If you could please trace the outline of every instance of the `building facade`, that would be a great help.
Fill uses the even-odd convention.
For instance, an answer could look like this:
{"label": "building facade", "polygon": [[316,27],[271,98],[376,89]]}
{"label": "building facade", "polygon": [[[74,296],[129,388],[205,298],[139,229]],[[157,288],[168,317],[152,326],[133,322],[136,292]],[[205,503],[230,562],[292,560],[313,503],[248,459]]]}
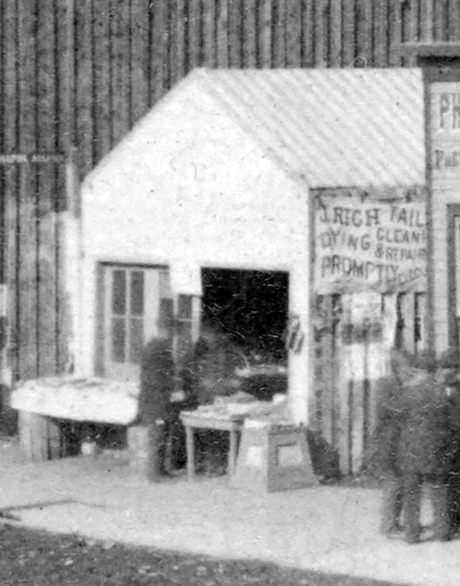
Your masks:
{"label": "building facade", "polygon": [[[61,372],[71,367],[69,356],[69,314],[64,287],[65,271],[62,221],[69,208],[69,185],[83,179],[161,97],[195,67],[248,69],[271,68],[354,68],[432,65],[432,49],[443,43],[460,42],[460,6],[449,0],[163,0],[66,0],[9,0],[0,5],[0,182],[1,210],[0,270],[2,321],[0,345],[3,383]],[[433,104],[430,133],[436,146],[428,145],[429,220],[433,228],[428,245],[439,271],[428,274],[428,288],[433,305],[428,311],[428,337],[437,348],[457,343],[458,292],[455,245],[457,237],[456,152],[456,91],[444,88],[442,78],[434,76],[433,95],[427,92],[427,104]],[[408,348],[415,351],[424,339],[424,297],[400,297],[399,334]],[[319,352],[332,353],[333,338]],[[76,165],[66,167],[70,152]],[[447,66],[453,68],[454,48]],[[442,62],[446,53],[434,53]],[[401,314],[413,316],[404,323]],[[418,52],[420,44],[429,49]],[[325,301],[333,307],[334,298]],[[446,229],[452,238],[445,240]]]}

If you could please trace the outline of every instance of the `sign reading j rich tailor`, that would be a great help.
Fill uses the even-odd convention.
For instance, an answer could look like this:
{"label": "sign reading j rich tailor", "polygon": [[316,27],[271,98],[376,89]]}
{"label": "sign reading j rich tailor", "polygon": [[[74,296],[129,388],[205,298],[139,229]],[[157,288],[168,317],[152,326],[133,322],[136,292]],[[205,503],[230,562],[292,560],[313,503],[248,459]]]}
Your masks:
{"label": "sign reading j rich tailor", "polygon": [[431,128],[432,150],[432,169],[434,174],[450,176],[460,174],[460,83],[445,83],[434,83],[431,87]]}
{"label": "sign reading j rich tailor", "polygon": [[363,201],[359,196],[344,196],[345,189],[340,196],[335,189],[333,195],[325,192],[315,199],[315,288],[318,293],[369,291],[424,290],[426,274],[426,230],[425,203],[386,203],[367,200]]}

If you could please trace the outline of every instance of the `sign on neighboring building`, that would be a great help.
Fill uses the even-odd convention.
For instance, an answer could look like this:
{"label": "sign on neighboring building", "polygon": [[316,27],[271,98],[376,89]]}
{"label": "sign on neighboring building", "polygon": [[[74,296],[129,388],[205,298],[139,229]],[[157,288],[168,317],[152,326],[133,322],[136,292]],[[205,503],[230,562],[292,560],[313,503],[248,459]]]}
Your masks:
{"label": "sign on neighboring building", "polygon": [[322,294],[333,293],[350,293],[362,291],[389,292],[415,290],[424,291],[426,284],[426,212],[424,203],[393,203],[373,201],[362,198],[358,195],[347,195],[351,191],[345,190],[324,190],[315,199],[315,291]]}
{"label": "sign on neighboring building", "polygon": [[444,82],[442,83],[432,83],[431,88],[431,142],[432,146],[431,161],[433,175],[451,177],[456,175],[460,176],[460,83]]}

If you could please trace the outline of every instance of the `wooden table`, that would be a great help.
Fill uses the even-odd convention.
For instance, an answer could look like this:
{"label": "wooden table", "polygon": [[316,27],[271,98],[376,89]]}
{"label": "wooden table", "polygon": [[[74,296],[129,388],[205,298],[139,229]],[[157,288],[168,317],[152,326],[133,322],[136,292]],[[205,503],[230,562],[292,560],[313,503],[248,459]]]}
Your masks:
{"label": "wooden table", "polygon": [[185,428],[186,434],[187,462],[187,475],[189,481],[193,481],[195,476],[195,456],[194,429],[206,429],[228,431],[230,435],[230,443],[228,459],[228,474],[233,475],[235,471],[236,465],[238,437],[245,419],[240,416],[231,416],[219,415],[208,413],[200,413],[196,411],[185,412],[180,416]]}

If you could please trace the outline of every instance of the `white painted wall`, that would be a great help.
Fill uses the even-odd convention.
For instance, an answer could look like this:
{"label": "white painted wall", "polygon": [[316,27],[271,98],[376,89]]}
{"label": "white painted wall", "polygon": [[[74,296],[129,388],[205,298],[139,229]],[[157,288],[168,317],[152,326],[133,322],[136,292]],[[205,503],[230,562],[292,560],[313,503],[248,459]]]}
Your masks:
{"label": "white painted wall", "polygon": [[[288,178],[233,122],[216,108],[211,98],[190,85],[187,90],[177,93],[149,114],[141,123],[86,180],[82,188],[84,260],[83,265],[83,297],[79,323],[77,367],[82,374],[93,374],[94,354],[96,291],[95,274],[98,261],[158,263],[172,265],[180,260],[197,267],[210,267],[284,270],[290,272],[290,310],[300,315],[305,333],[308,338],[311,278],[310,268],[308,192],[300,184]],[[289,368],[289,388],[294,419],[307,422],[308,393],[310,378],[309,344],[305,343],[300,353],[291,358]]]}

